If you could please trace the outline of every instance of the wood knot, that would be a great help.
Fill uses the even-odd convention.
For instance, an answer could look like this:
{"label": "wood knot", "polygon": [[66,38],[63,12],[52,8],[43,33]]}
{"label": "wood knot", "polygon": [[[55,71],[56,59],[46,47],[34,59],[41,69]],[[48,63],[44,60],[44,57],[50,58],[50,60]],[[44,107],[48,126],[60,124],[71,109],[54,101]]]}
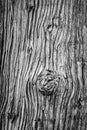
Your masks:
{"label": "wood knot", "polygon": [[45,96],[50,96],[54,94],[55,94],[55,91],[56,93],[59,87],[59,83],[61,79],[61,77],[54,71],[50,70],[46,70],[42,72],[41,72],[38,77],[37,80],[37,87],[40,93]]}

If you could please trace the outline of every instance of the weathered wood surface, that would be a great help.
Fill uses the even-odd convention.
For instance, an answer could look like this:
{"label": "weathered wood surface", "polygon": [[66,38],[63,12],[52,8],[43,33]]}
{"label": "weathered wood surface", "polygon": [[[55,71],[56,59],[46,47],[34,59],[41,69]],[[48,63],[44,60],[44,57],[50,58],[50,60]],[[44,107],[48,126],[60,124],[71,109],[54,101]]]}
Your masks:
{"label": "weathered wood surface", "polygon": [[87,130],[87,26],[87,4],[86,0],[2,0],[0,6],[1,6],[0,11],[0,31],[0,93],[0,130]]}

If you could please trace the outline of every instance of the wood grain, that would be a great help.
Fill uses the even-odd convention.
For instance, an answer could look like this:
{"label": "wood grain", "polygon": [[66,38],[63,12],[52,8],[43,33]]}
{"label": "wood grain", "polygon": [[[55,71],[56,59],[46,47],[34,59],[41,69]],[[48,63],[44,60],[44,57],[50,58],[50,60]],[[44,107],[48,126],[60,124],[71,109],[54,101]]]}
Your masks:
{"label": "wood grain", "polygon": [[0,130],[87,130],[87,70],[87,44],[86,40],[87,34],[87,20],[86,22],[87,14],[87,4],[86,0],[24,0],[0,0],[0,18],[1,16],[0,23]]}

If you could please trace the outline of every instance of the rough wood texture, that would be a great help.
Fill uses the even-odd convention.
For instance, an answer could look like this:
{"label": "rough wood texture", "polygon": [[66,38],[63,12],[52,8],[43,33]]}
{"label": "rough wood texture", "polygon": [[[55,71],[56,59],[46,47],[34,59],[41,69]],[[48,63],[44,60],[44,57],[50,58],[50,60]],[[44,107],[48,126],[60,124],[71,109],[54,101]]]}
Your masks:
{"label": "rough wood texture", "polygon": [[0,3],[0,130],[87,130],[87,19],[87,0],[1,0]]}

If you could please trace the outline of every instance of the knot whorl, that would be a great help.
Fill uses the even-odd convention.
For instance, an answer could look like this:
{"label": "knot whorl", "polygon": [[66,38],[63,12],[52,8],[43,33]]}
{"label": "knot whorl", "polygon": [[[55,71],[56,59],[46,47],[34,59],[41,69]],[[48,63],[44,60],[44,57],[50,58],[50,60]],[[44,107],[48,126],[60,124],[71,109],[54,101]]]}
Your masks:
{"label": "knot whorl", "polygon": [[46,70],[42,72],[41,72],[38,77],[37,80],[37,87],[40,93],[45,96],[53,95],[57,90],[59,85],[59,81],[60,79],[59,75],[55,72],[51,70]]}

